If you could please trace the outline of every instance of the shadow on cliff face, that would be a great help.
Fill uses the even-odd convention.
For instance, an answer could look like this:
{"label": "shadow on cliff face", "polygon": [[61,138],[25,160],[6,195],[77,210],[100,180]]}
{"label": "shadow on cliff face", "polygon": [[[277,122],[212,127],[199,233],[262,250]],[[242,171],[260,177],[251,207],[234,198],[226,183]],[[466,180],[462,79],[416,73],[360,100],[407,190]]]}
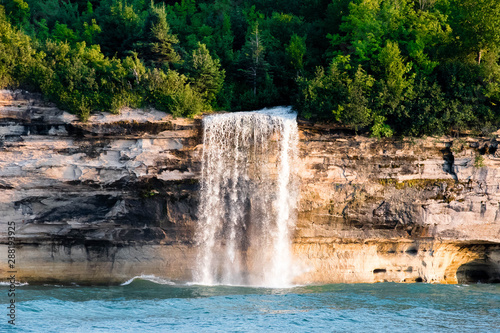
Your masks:
{"label": "shadow on cliff face", "polygon": [[473,283],[500,283],[500,265],[488,260],[475,260],[470,262],[459,267],[456,273],[458,283],[464,284]]}
{"label": "shadow on cliff face", "polygon": [[442,167],[443,171],[451,175],[456,182],[458,179],[458,177],[455,171],[454,165],[455,161],[454,155],[450,148],[452,144],[453,143],[448,143],[450,144],[447,144],[445,149],[441,150],[442,155],[443,153],[443,158],[444,162]]}
{"label": "shadow on cliff face", "polygon": [[31,222],[40,223],[65,223],[68,221],[78,221],[81,223],[91,223],[95,221],[106,220],[106,214],[116,205],[118,198],[112,195],[106,194],[100,194],[84,196],[77,194],[69,193],[64,193],[64,195],[30,197],[19,201],[14,202],[15,209],[21,210],[24,216],[35,216]]}

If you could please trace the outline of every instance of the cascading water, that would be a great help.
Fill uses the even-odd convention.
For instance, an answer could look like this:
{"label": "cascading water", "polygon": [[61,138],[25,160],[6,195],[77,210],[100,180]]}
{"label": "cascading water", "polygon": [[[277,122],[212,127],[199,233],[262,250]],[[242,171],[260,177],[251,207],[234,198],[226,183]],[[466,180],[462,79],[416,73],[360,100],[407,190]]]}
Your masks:
{"label": "cascading water", "polygon": [[291,112],[290,108],[279,107],[260,111],[230,113],[203,117],[204,138],[200,200],[199,223],[197,234],[199,250],[194,276],[195,283],[212,285],[217,284],[246,285],[277,287],[290,286],[293,277],[290,230],[295,226],[295,218],[297,194],[297,185],[293,166],[296,161],[298,136],[296,113]]}

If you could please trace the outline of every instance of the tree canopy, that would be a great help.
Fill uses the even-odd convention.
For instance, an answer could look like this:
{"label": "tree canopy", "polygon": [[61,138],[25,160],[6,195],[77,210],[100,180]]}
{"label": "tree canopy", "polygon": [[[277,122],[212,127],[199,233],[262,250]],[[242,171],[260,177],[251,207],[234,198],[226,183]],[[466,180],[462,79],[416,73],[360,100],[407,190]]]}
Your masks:
{"label": "tree canopy", "polygon": [[141,107],[149,105],[178,116],[192,116],[201,112],[221,109],[235,111],[278,105],[292,105],[303,118],[341,125],[376,136],[405,135],[427,135],[466,131],[488,134],[500,125],[500,3],[496,0],[273,0],[172,0],[0,0],[0,87],[20,87],[41,92],[47,98],[84,119],[97,110],[117,112],[124,106]]}

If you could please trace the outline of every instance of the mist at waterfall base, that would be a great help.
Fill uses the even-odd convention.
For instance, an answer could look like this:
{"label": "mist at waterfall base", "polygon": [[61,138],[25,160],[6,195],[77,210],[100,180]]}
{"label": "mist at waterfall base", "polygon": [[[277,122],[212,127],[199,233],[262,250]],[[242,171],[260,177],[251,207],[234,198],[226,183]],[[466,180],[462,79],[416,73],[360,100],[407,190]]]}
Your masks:
{"label": "mist at waterfall base", "polygon": [[500,285],[446,285],[382,283],[378,284],[344,284],[317,286],[306,286],[283,289],[223,286],[169,285],[142,279],[136,279],[127,285],[108,287],[91,287],[21,286],[16,289],[16,327],[7,324],[7,286],[0,286],[0,293],[6,297],[0,298],[3,313],[0,328],[1,332],[206,332],[246,332],[265,331],[288,332],[499,332],[500,314]]}
{"label": "mist at waterfall base", "polygon": [[199,217],[197,234],[198,256],[193,278],[195,283],[206,285],[222,284],[227,285],[243,285],[277,287],[291,286],[296,269],[292,259],[291,246],[291,235],[296,221],[297,182],[293,166],[296,162],[298,141],[297,114],[284,106],[258,111],[219,114],[203,117],[203,146]]}

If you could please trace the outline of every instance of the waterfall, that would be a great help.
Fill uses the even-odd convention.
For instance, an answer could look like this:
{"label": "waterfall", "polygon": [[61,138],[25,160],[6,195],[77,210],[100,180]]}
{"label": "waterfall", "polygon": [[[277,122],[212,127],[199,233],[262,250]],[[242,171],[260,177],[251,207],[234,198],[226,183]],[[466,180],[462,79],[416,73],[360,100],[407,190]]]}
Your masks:
{"label": "waterfall", "polygon": [[290,108],[279,107],[260,111],[230,113],[207,116],[203,119],[203,142],[202,171],[197,239],[199,250],[194,275],[194,282],[202,284],[220,284],[283,287],[291,285],[293,275],[291,245],[291,231],[295,225],[296,216],[297,186],[294,168],[297,158],[298,133],[295,113],[291,112]]}

